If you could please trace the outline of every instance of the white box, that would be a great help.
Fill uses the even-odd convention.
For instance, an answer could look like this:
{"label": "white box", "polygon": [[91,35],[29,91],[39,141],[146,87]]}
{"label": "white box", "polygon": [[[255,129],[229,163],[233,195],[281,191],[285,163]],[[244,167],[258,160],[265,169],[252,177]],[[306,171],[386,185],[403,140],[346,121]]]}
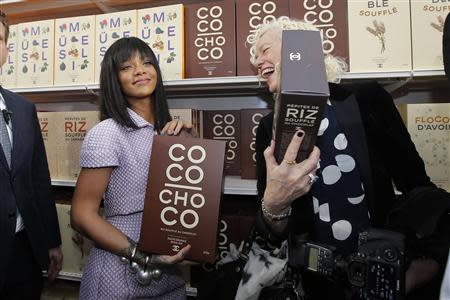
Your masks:
{"label": "white box", "polygon": [[55,86],[90,84],[94,83],[95,35],[95,16],[85,16],[69,18],[55,19]]}

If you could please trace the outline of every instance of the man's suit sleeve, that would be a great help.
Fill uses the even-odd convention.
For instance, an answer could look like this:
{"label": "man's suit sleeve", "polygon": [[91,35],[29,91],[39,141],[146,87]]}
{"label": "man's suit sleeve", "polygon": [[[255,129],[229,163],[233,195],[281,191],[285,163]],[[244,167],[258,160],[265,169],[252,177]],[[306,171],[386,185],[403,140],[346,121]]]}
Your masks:
{"label": "man's suit sleeve", "polygon": [[60,231],[56,209],[51,190],[51,183],[46,154],[36,110],[37,109],[33,108],[34,140],[35,141],[31,171],[32,173],[33,188],[36,194],[37,202],[39,206],[40,214],[44,220],[41,220],[46,227],[47,236],[49,249],[54,248],[61,245],[61,240]]}

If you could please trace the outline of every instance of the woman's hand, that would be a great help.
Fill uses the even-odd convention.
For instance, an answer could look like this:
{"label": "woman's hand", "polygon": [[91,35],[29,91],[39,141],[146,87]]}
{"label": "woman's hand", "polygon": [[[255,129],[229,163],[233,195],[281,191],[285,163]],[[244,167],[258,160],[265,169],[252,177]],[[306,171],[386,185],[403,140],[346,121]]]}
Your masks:
{"label": "woman's hand", "polygon": [[267,182],[264,197],[264,203],[265,207],[271,214],[276,215],[284,214],[288,212],[293,201],[299,197],[309,192],[311,185],[311,181],[310,174],[314,175],[320,155],[320,150],[315,146],[309,157],[309,158],[300,163],[295,163],[298,151],[303,140],[304,135],[304,131],[298,131],[293,137],[288,147],[281,164],[278,164],[274,156],[274,141],[272,140],[271,145],[264,151],[264,155],[266,163],[267,173]]}
{"label": "woman's hand", "polygon": [[427,283],[433,279],[437,275],[439,271],[439,266],[438,262],[433,259],[430,258],[426,259],[413,259],[406,272],[405,277],[405,293],[407,294],[413,290],[414,288],[419,287]]}
{"label": "woman's hand", "polygon": [[190,251],[191,247],[190,245],[186,245],[185,247],[181,249],[178,253],[172,256],[168,255],[152,255],[150,261],[151,264],[162,265],[170,265],[180,263],[182,262],[188,253]]}
{"label": "woman's hand", "polygon": [[53,282],[60,271],[62,267],[63,255],[62,251],[60,246],[48,250],[49,255],[50,263],[47,270],[49,282]]}
{"label": "woman's hand", "polygon": [[184,130],[188,132],[192,132],[193,128],[192,124],[183,120],[174,120],[167,122],[163,129],[161,130],[161,134],[164,135],[164,134],[171,135],[179,135],[182,130]]}

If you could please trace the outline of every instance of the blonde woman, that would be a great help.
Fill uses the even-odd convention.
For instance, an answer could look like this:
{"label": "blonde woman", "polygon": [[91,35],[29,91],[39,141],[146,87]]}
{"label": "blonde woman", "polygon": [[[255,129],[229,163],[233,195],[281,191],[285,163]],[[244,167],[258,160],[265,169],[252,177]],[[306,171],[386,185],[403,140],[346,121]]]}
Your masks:
{"label": "blonde woman", "polygon": [[[392,208],[396,200],[392,183],[401,191],[405,193],[417,186],[434,186],[427,175],[424,166],[394,105],[391,95],[376,83],[359,84],[346,87],[336,83],[347,66],[343,61],[330,55],[324,55],[330,92],[315,148],[307,159],[299,164],[294,162],[304,134],[301,130],[293,137],[282,162],[278,164],[274,157],[274,144],[272,137],[273,114],[264,117],[259,124],[256,140],[258,178],[258,193],[261,205],[257,220],[258,232],[274,245],[287,238],[288,233],[307,234],[312,241],[333,245],[343,257],[357,250],[358,233],[370,227],[383,227],[388,213]],[[282,30],[318,30],[313,25],[282,17],[272,22],[258,27],[253,40],[251,61],[257,69],[260,77],[267,82],[268,90],[275,95],[280,92],[280,71]],[[345,299],[345,280],[340,282],[309,274],[304,274],[304,287],[312,299]],[[439,267],[434,257],[423,260],[428,268],[417,267],[421,276],[407,276],[406,291],[410,290],[420,282],[431,280]]]}

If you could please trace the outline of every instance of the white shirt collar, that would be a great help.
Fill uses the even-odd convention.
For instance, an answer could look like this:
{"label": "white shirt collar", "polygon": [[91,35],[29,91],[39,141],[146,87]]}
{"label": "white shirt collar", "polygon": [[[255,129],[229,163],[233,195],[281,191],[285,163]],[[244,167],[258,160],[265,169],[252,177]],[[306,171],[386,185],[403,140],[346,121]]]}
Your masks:
{"label": "white shirt collar", "polygon": [[0,94],[0,110],[8,108],[6,106],[6,102],[3,97],[1,93]]}

